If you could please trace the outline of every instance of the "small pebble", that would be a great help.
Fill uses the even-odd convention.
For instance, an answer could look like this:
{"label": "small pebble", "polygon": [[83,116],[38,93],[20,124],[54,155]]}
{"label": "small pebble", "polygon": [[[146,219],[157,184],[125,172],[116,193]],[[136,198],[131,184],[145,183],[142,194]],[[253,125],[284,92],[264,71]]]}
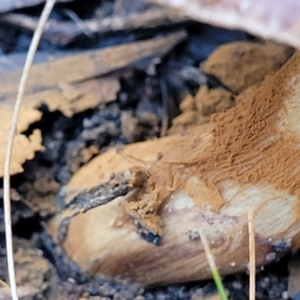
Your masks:
{"label": "small pebble", "polygon": [[232,284],[232,287],[235,289],[242,289],[242,284],[240,282],[236,281],[235,280]]}
{"label": "small pebble", "polygon": [[269,262],[274,261],[276,258],[276,253],[274,252],[272,252],[266,255],[266,261]]}
{"label": "small pebble", "polygon": [[289,295],[288,291],[283,291],[282,294],[282,299],[285,299],[286,300],[290,298]]}

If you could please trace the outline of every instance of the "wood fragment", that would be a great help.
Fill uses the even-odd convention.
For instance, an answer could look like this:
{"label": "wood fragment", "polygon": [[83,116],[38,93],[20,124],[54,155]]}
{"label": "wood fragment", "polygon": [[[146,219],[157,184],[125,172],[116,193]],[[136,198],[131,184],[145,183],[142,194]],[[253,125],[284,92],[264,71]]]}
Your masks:
{"label": "wood fragment", "polygon": [[[209,240],[220,274],[226,274],[246,270],[248,263],[248,238],[247,209],[249,204],[253,206],[256,241],[256,266],[263,265],[300,246],[300,177],[298,165],[300,155],[298,149],[300,143],[299,136],[299,80],[300,52],[296,52],[293,56],[275,75],[267,77],[259,86],[250,87],[238,96],[236,106],[223,113],[215,114],[210,124],[193,128],[180,135],[170,136],[155,140],[126,146],[118,157],[112,150],[94,159],[74,176],[66,187],[67,198],[72,198],[84,188],[92,187],[108,180],[108,172],[123,172],[133,167],[138,168],[148,174],[148,178],[132,199],[120,197],[102,206],[76,216],[70,222],[67,236],[62,246],[69,255],[83,270],[96,277],[130,280],[144,286],[205,279],[211,277],[203,250],[199,248],[199,244],[189,240],[187,233],[194,229],[201,228]],[[161,230],[161,245],[156,246],[140,238],[135,225],[131,219],[131,211],[127,209],[125,204],[131,201],[133,210],[139,215],[138,222],[146,227],[152,221],[150,231]],[[48,229],[54,236],[59,226],[59,215]]]}
{"label": "wood fragment", "polygon": [[[22,164],[27,160],[30,160],[34,158],[35,152],[42,151],[45,149],[42,145],[42,138],[40,130],[36,130],[28,137],[22,134],[17,134],[15,138],[13,154],[12,153],[13,160],[11,166],[11,174],[21,173],[23,170]],[[1,142],[6,143],[7,141],[7,132],[0,131],[0,136]],[[0,148],[0,154],[3,159],[0,159],[0,166],[3,166],[4,160],[4,151],[5,149],[2,145]],[[3,167],[0,172],[0,176],[3,177]],[[7,129],[8,127],[4,128]]]}
{"label": "wood fragment", "polygon": [[106,183],[100,185],[91,189],[78,194],[70,202],[66,203],[64,211],[62,215],[58,231],[55,239],[57,243],[62,244],[67,234],[68,226],[72,218],[76,216],[81,213],[85,213],[90,210],[100,206],[104,205],[118,197],[127,195],[131,191],[141,186],[143,183],[145,175],[140,172],[133,172],[129,171],[127,172],[113,175],[111,179]]}
{"label": "wood fragment", "polygon": [[[38,64],[33,66],[29,80],[26,89],[26,94],[44,90],[56,87],[59,82],[71,84],[77,83],[98,76],[104,75],[130,65],[139,60],[155,56],[163,56],[175,46],[186,38],[185,32],[181,31],[164,37],[131,43],[107,48],[100,50],[92,50],[79,54],[55,60],[50,64]],[[20,71],[0,73],[1,89],[1,99],[5,98],[8,99],[15,96],[17,88],[17,83],[20,76]]]}

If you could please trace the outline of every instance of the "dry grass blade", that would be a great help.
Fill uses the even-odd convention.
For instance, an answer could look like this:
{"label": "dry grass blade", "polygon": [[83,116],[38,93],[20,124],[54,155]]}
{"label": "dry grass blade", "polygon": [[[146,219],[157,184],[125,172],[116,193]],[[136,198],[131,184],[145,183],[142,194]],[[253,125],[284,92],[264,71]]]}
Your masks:
{"label": "dry grass blade", "polygon": [[25,90],[25,86],[28,78],[29,72],[31,66],[46,22],[51,12],[55,2],[55,0],[47,0],[39,21],[39,22],[30,45],[22,74],[12,118],[9,133],[5,158],[4,171],[4,193],[3,197],[4,201],[5,227],[6,244],[8,267],[9,278],[11,290],[12,298],[14,300],[18,300],[18,297],[16,284],[14,263],[13,252],[11,212],[10,193],[10,167],[13,144],[20,108],[24,94]]}
{"label": "dry grass blade", "polygon": [[248,209],[248,223],[249,243],[249,270],[250,274],[249,283],[249,300],[255,300],[255,282],[256,268],[256,264],[255,259],[256,261],[255,244],[255,238],[254,223],[253,218],[254,220],[253,213],[253,208],[251,205]]}
{"label": "dry grass blade", "polygon": [[228,298],[225,290],[220,276],[218,270],[216,266],[215,261],[208,242],[206,237],[202,229],[199,229],[198,231],[202,242],[206,257],[215,283],[221,300],[228,300]]}

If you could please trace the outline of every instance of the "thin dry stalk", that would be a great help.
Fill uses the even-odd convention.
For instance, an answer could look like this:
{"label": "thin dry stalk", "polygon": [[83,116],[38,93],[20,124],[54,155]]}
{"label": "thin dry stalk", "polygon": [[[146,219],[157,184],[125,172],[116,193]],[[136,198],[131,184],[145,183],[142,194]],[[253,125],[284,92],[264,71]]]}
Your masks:
{"label": "thin dry stalk", "polygon": [[221,300],[228,300],[227,295],[224,288],[222,281],[215,263],[215,261],[208,242],[206,237],[202,229],[199,229],[198,231],[202,242],[206,257],[215,283]]}
{"label": "thin dry stalk", "polygon": [[39,21],[38,25],[34,33],[28,52],[22,74],[18,90],[17,98],[15,104],[10,126],[5,156],[3,186],[4,184],[4,193],[3,197],[4,201],[5,227],[6,246],[8,266],[8,271],[11,290],[12,298],[14,300],[18,300],[17,288],[16,283],[14,263],[12,233],[11,211],[10,192],[10,168],[13,145],[17,124],[20,109],[25,90],[26,83],[28,78],[29,72],[31,66],[46,22],[50,14],[55,3],[55,0],[47,0]]}
{"label": "thin dry stalk", "polygon": [[248,223],[249,243],[249,270],[250,274],[249,279],[249,300],[255,300],[255,292],[256,294],[255,287],[256,263],[255,242],[254,220],[253,214],[253,208],[251,205],[248,209]]}

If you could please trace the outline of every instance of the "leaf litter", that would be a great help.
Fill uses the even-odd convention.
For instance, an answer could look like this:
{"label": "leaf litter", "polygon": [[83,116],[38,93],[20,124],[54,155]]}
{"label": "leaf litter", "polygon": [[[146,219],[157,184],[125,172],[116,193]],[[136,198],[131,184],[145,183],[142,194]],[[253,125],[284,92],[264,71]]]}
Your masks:
{"label": "leaf litter", "polygon": [[[46,105],[50,111],[61,111],[65,116],[70,117],[75,114],[95,107],[101,104],[105,104],[114,100],[120,87],[118,77],[110,75],[104,78],[93,78],[115,71],[142,59],[155,55],[162,55],[167,52],[177,43],[181,41],[184,37],[184,33],[183,32],[153,41],[148,41],[120,46],[110,49],[98,50],[77,55],[63,58],[50,62],[33,66],[22,108],[18,122],[18,127],[13,156],[13,164],[11,170],[11,174],[15,174],[23,171],[22,165],[25,161],[33,158],[35,152],[43,150],[40,131],[36,130],[29,138],[21,133],[28,129],[29,125],[41,119],[42,113],[38,110],[42,105]],[[2,121],[0,131],[2,135],[2,140],[6,141],[6,134],[8,131],[13,108],[13,102],[11,97],[16,94],[17,82],[20,75],[19,70],[10,72],[0,73],[0,77],[3,82],[1,90],[0,115]],[[0,168],[3,164],[4,152],[5,142],[0,147],[0,151],[3,155],[0,158]],[[0,176],[3,176],[2,170]]]}
{"label": "leaf litter", "polygon": [[[95,125],[92,114],[87,113],[85,110],[90,108],[87,104],[85,108],[80,108],[78,109],[73,107],[72,99],[70,102],[72,103],[67,107],[60,107],[60,101],[57,101],[57,105],[53,106],[54,113],[51,114],[48,110],[44,110],[44,106],[41,110],[41,104],[46,104],[49,108],[51,105],[51,103],[43,102],[40,100],[36,100],[36,103],[32,100],[34,102],[33,104],[29,102],[28,106],[30,111],[34,112],[30,117],[29,122],[25,117],[22,125],[21,123],[20,126],[21,130],[19,132],[20,135],[24,135],[27,139],[29,134],[33,133],[35,129],[31,128],[37,128],[43,124],[38,122],[44,122],[45,118],[49,118],[49,116],[54,117],[53,123],[58,122],[57,124],[65,124],[68,120],[68,118],[73,118],[75,121],[79,119],[82,123],[84,119],[86,132],[91,132],[90,129],[92,129]],[[33,84],[33,89],[29,90],[29,94],[28,99],[35,95],[41,92],[41,99],[44,91],[46,96],[49,89],[52,94],[53,90],[58,91],[59,96],[54,96],[60,99],[63,99],[61,95],[64,93],[68,95],[72,93],[72,97],[79,97],[74,90],[76,85],[80,83],[73,83],[67,82],[66,84],[63,80],[60,84],[53,86],[45,86],[42,84],[40,85],[38,90],[36,92]],[[106,291],[105,288],[99,289],[99,285],[93,286],[83,285],[76,291],[76,287],[72,284],[71,280],[65,287],[64,285],[65,291],[68,290],[68,297],[70,297],[70,293],[74,293],[78,295],[84,293],[83,291],[86,290],[93,291],[91,294],[94,292],[101,295],[101,294],[111,300],[114,294],[116,298],[119,293],[113,290],[117,288],[107,287]],[[49,151],[49,146],[52,145],[55,138],[49,138],[52,135],[56,132],[58,138],[58,140],[63,140],[64,136],[59,137],[58,131],[60,130],[56,130],[53,127],[53,131],[46,132],[43,128],[42,130],[42,134],[39,135],[44,137],[43,138],[45,142],[43,143],[43,147],[45,147],[45,152],[46,158],[50,153],[51,159],[58,158],[58,155],[53,155],[55,151]],[[152,292],[145,293],[138,289],[132,289],[125,289],[121,291],[119,295],[124,298],[133,299],[137,295],[145,295],[143,297],[150,300],[153,295],[159,296],[164,294],[159,290]],[[98,150],[91,150],[91,154],[89,154],[87,160],[81,159],[80,163],[74,165],[78,165],[65,177],[68,178],[72,174],[78,170],[81,165],[89,161],[93,156],[97,154],[101,151],[101,152],[106,150],[108,145],[114,145],[115,141],[112,140],[111,143],[105,144],[104,142],[101,147],[98,148]],[[197,287],[189,291],[183,286],[175,286],[173,287],[171,286],[166,289],[169,290],[170,295],[177,295],[184,294],[188,297],[187,295],[193,295],[197,291]],[[134,124],[138,121],[139,124],[144,124],[143,118],[135,113],[131,115],[131,119],[128,115],[123,115],[119,107],[115,110],[120,110],[117,114],[119,117],[123,116],[123,120],[133,120]],[[135,126],[129,126],[129,132],[132,131],[132,134],[128,134],[128,129],[123,129],[124,140],[135,141],[139,140],[142,136],[134,137],[133,138],[133,134],[138,135],[134,130],[130,129]],[[121,95],[124,89],[124,86],[120,86],[118,80],[115,81],[119,84],[115,85],[116,91],[111,93],[111,100],[104,102],[99,102],[104,104],[115,100],[117,92],[121,89],[121,93],[119,92],[117,98]],[[22,176],[27,175],[31,173],[31,177],[33,173],[29,171],[37,164],[33,161],[32,162],[28,162],[24,165],[20,161],[19,166],[25,168],[25,172]],[[108,105],[106,108],[102,107],[102,117],[105,109],[114,107],[115,108],[119,105],[121,99],[119,97],[118,102],[119,102],[116,106],[114,103],[106,104]],[[88,178],[84,178],[85,175],[83,173],[83,177],[81,177],[80,181],[84,182],[80,188],[84,187],[88,182]],[[8,92],[5,97],[4,102],[9,102],[9,100],[12,96],[14,92],[13,90],[12,93]],[[122,131],[120,126],[119,129],[115,132],[112,131],[110,135],[113,136],[117,136]],[[39,188],[42,184],[36,183],[36,188],[40,190],[40,194],[44,193],[44,188]],[[74,142],[70,144],[70,148],[75,145],[75,150],[78,145],[78,142]],[[119,73],[118,76],[123,76],[123,78],[128,78],[128,74],[123,73],[123,74]],[[150,114],[150,119],[145,123],[149,125],[154,123],[149,121],[154,116]],[[106,121],[115,114],[108,113],[106,117],[107,117]],[[57,187],[53,187],[53,194],[57,194]],[[74,160],[75,155],[70,155],[70,162]],[[90,144],[91,139],[87,138],[84,143],[86,147],[87,140]],[[39,173],[33,176],[40,177],[41,175],[45,172]],[[53,173],[50,177],[56,174],[54,177],[57,176],[59,172],[53,172]],[[91,136],[94,140],[97,134],[95,133]],[[130,103],[127,99],[121,97],[125,102]],[[44,185],[47,186],[47,180],[44,180]],[[81,137],[88,135],[86,133],[80,136]],[[57,110],[61,110],[62,114],[57,112]],[[61,182],[57,177],[55,181]],[[23,158],[24,163],[28,158]],[[39,208],[36,208],[36,211],[39,212]],[[128,121],[123,121],[124,125]],[[47,161],[50,162],[49,155]],[[61,296],[65,292],[61,291]],[[36,178],[33,181],[37,183]],[[40,199],[42,201],[44,194]],[[100,110],[98,115],[101,116]],[[56,197],[53,195],[52,200]],[[24,112],[25,116],[26,116],[27,112]],[[202,111],[198,116],[202,115]],[[41,144],[41,140],[39,144],[42,148]],[[95,107],[99,104],[95,104],[94,108]],[[68,181],[66,178],[64,182]],[[49,123],[49,120],[48,123],[49,125],[53,122]],[[86,81],[83,79],[83,83]],[[89,106],[93,108],[93,105]],[[55,148],[59,150],[59,147]],[[42,91],[40,91],[40,86],[41,88]],[[40,97],[38,94],[37,98]],[[84,106],[84,103],[81,104]],[[50,213],[53,214],[53,211]],[[103,132],[103,130],[99,132]],[[152,137],[154,136],[150,134]],[[44,157],[43,159],[45,159],[45,155]],[[91,186],[93,186],[92,184],[91,182]],[[47,139],[49,140],[46,142]],[[24,195],[23,193],[20,194]],[[107,77],[107,75],[104,76]],[[94,84],[97,85],[97,83]],[[31,98],[34,99],[34,97]],[[45,99],[42,100],[45,101]],[[157,123],[157,121],[154,122]],[[47,171],[50,171],[46,169]],[[78,185],[77,188],[78,191]],[[35,198],[35,196],[32,197]],[[48,138],[47,137],[48,134]]]}

